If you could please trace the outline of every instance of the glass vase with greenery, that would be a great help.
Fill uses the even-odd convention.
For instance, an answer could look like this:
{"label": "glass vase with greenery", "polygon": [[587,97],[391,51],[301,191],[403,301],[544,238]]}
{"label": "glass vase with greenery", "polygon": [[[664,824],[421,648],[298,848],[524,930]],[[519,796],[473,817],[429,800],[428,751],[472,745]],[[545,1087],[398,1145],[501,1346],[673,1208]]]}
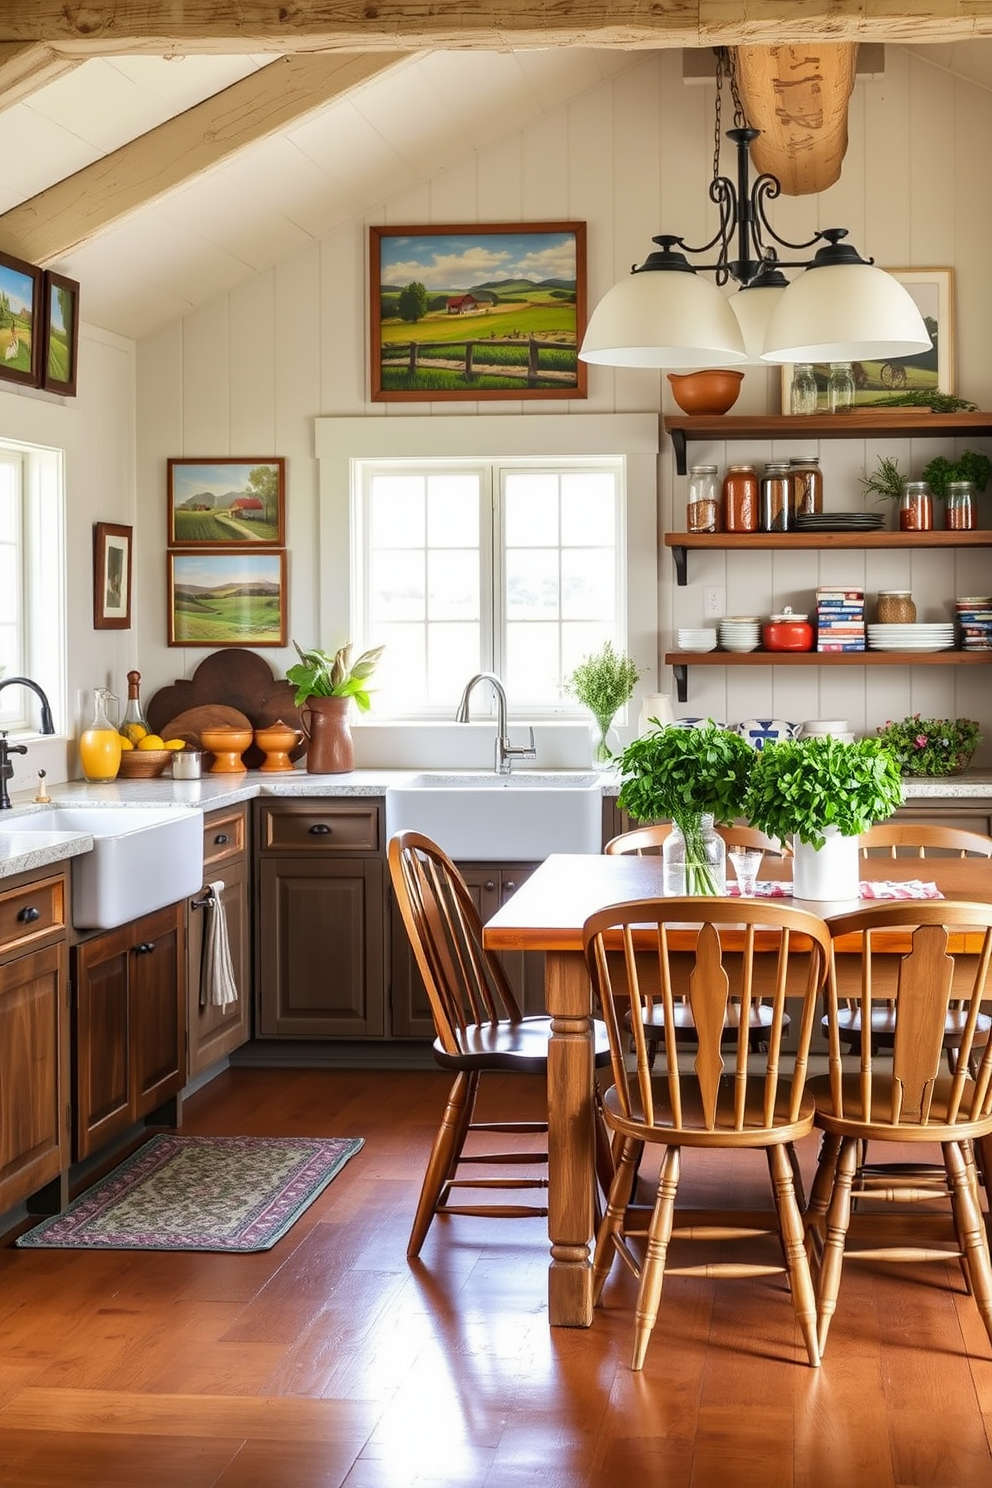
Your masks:
{"label": "glass vase with greenery", "polygon": [[876,731],[880,740],[892,751],[904,776],[944,776],[957,773],[966,768],[982,737],[978,723],[970,719],[926,719],[917,714],[895,721],[888,721]]}
{"label": "glass vase with greenery", "polygon": [[685,838],[686,892],[690,894],[714,894],[718,889],[706,859],[702,836],[702,819],[705,814],[718,823],[729,824],[742,814],[750,775],[756,756],[753,749],[741,736],[710,721],[693,728],[668,727],[656,730],[633,741],[621,754],[619,763],[622,777],[618,803],[635,821],[672,820]]}
{"label": "glass vase with greenery", "polygon": [[595,722],[593,749],[593,764],[604,768],[613,762],[614,754],[608,741],[608,735],[617,712],[630,700],[641,670],[630,657],[617,651],[608,640],[599,652],[586,656],[565,680],[564,687],[567,694],[573,696],[589,710]]}

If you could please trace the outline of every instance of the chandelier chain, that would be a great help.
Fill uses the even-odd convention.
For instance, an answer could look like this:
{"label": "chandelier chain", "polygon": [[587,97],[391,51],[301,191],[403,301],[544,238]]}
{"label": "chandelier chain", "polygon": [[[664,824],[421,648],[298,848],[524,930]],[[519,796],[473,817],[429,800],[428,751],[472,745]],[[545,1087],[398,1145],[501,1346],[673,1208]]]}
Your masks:
{"label": "chandelier chain", "polygon": [[718,180],[720,173],[720,159],[722,135],[722,91],[724,79],[728,81],[734,109],[734,128],[747,128],[747,122],[739,94],[736,65],[733,54],[728,47],[713,48],[716,59],[715,77],[716,81],[713,170],[713,181]]}

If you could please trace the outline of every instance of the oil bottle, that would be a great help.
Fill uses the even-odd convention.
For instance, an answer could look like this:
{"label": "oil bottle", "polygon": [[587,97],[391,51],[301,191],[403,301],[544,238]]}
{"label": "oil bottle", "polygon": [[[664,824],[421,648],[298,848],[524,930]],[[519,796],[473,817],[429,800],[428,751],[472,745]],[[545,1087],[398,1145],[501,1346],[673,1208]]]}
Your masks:
{"label": "oil bottle", "polygon": [[140,672],[133,670],[127,673],[128,692],[126,705],[119,731],[134,746],[149,733],[149,727],[140,703]]}

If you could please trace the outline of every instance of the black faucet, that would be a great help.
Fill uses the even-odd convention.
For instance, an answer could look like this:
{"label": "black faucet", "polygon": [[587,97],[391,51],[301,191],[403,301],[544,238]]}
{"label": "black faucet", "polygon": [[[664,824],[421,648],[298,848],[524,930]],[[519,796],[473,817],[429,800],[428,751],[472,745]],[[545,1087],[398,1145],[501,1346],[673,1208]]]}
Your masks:
{"label": "black faucet", "polygon": [[[8,790],[8,782],[13,778],[13,766],[10,760],[11,754],[26,754],[27,750],[25,745],[9,745],[6,732],[1,732],[0,737],[0,810],[12,808]],[[55,733],[50,704],[44,691],[38,684],[26,677],[13,677],[0,680],[0,691],[13,684],[20,684],[30,689],[38,696],[41,706],[41,734],[51,735]]]}

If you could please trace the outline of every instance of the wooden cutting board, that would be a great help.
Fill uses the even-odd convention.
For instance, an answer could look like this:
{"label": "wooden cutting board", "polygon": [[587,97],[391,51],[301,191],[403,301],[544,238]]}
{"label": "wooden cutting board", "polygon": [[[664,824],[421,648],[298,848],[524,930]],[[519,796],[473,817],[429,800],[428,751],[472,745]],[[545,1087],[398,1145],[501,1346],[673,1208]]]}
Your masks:
{"label": "wooden cutting board", "polygon": [[246,714],[230,706],[219,704],[204,704],[185,710],[165,725],[161,732],[161,737],[166,740],[180,738],[190,747],[201,749],[200,734],[205,729],[224,727],[237,727],[252,731],[253,726]]}

